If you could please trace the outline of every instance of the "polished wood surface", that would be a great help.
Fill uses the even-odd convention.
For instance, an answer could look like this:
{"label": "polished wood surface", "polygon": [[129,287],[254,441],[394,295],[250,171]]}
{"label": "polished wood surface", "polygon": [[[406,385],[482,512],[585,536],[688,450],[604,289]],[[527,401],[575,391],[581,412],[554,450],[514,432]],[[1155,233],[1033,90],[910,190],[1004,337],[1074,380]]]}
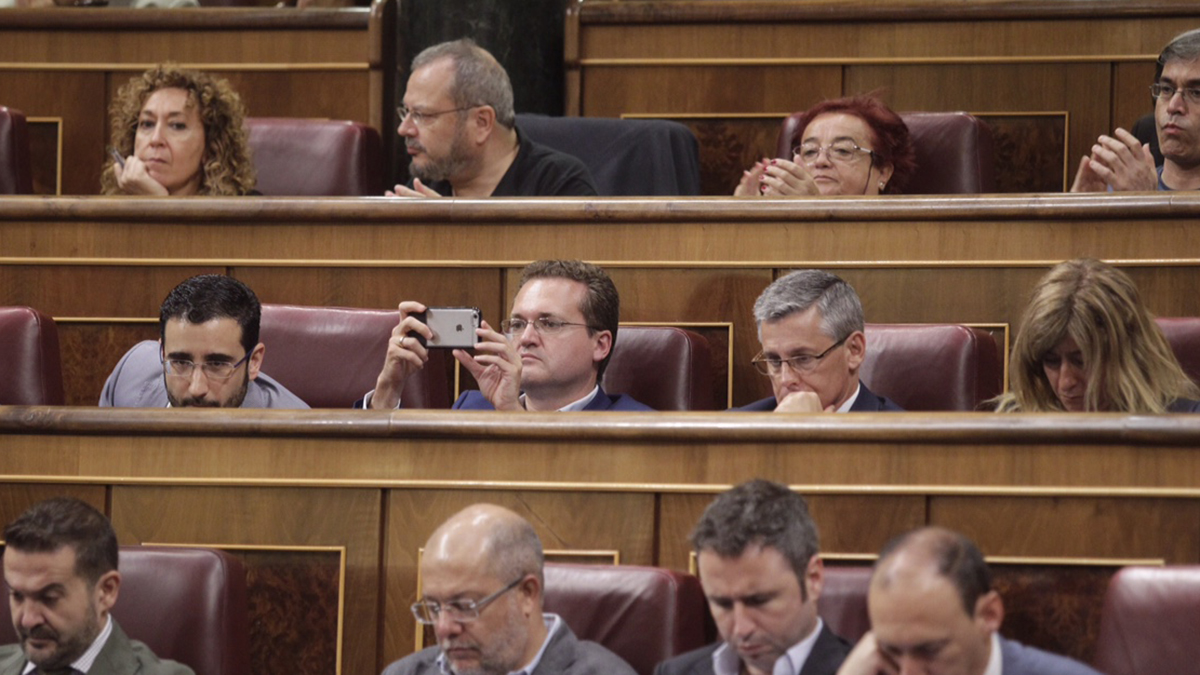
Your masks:
{"label": "polished wood surface", "polygon": [[769,393],[767,383],[749,364],[759,347],[750,309],[761,290],[780,274],[795,268],[820,267],[841,275],[859,291],[869,323],[971,323],[1015,327],[1035,281],[1055,262],[1082,255],[1112,260],[1135,279],[1149,308],[1159,316],[1200,316],[1200,234],[1200,196],[1165,194],[1051,195],[802,199],[773,201],[732,199],[394,200],[382,198],[296,199],[213,199],[13,198],[0,201],[0,305],[30,305],[58,319],[66,352],[68,402],[83,405],[97,402],[100,384],[129,345],[152,334],[161,299],[183,278],[205,272],[227,272],[249,283],[263,302],[386,309],[405,299],[451,305],[479,306],[493,323],[506,313],[522,266],[538,258],[582,258],[604,265],[622,293],[622,321],[656,323],[719,322],[732,324],[733,403],[741,406]]}
{"label": "polished wood surface", "polygon": [[[61,120],[61,194],[98,194],[99,178],[109,140],[108,108],[120,86],[142,71],[165,61],[227,78],[254,117],[280,116],[355,120],[380,129],[387,158],[394,147],[395,25],[396,2],[381,0],[370,8],[316,9],[302,11],[259,8],[196,8],[185,12],[163,9],[73,8],[69,11],[11,10],[0,14],[0,104],[20,109],[29,117]],[[34,164],[54,168],[57,157],[35,156]]]}
{"label": "polished wood surface", "polygon": [[[864,2],[750,0],[739,2],[608,0],[575,3],[568,18],[566,48],[569,114],[606,117],[645,116],[677,119],[698,129],[702,156],[746,149],[773,154],[773,144],[763,148],[756,136],[777,129],[780,118],[828,98],[874,92],[897,111],[965,111],[1004,118],[1027,126],[1012,133],[1002,124],[992,126],[1006,146],[996,150],[999,188],[1031,190],[1020,176],[1030,165],[1057,164],[1062,174],[1058,184],[1035,189],[1064,189],[1078,162],[1100,134],[1111,134],[1116,126],[1128,127],[1153,108],[1146,89],[1152,82],[1156,55],[1172,37],[1200,23],[1200,7],[1177,0],[1136,3],[976,0],[952,3],[923,0]],[[1050,144],[1035,128],[1057,115],[1064,126],[1066,146]],[[721,123],[757,117],[769,118],[754,128]],[[713,195],[732,192],[738,173],[729,184]],[[719,120],[696,124],[697,115]],[[706,134],[712,124],[720,133]]]}
{"label": "polished wood surface", "polygon": [[[345,550],[344,588],[338,589],[345,627],[339,635],[320,634],[319,643],[340,645],[342,672],[373,672],[414,649],[414,624],[407,608],[416,596],[418,550],[440,522],[467,504],[484,501],[507,505],[531,520],[548,548],[563,553],[613,551],[623,564],[654,564],[679,569],[689,568],[688,532],[712,496],[732,484],[758,476],[786,482],[806,496],[822,534],[823,551],[831,561],[868,561],[887,539],[912,527],[940,523],[975,537],[985,552],[1025,571],[999,575],[1014,592],[1039,596],[1012,604],[1029,611],[1011,616],[1008,629],[1080,655],[1090,650],[1092,619],[1066,630],[1045,625],[1066,585],[1053,597],[1029,589],[1047,576],[1081,580],[1089,613],[1097,607],[1105,575],[1131,561],[1200,564],[1200,416],[917,414],[819,416],[701,413],[581,413],[548,415],[426,411],[345,411],[103,410],[92,408],[0,407],[0,510],[13,516],[29,503],[53,494],[75,494],[107,508],[123,543],[149,542],[248,547],[300,565],[286,584],[332,583],[327,571],[312,568],[309,546]],[[303,634],[298,615],[272,619],[285,639]],[[1063,564],[1096,570],[1092,575],[1062,572]]]}

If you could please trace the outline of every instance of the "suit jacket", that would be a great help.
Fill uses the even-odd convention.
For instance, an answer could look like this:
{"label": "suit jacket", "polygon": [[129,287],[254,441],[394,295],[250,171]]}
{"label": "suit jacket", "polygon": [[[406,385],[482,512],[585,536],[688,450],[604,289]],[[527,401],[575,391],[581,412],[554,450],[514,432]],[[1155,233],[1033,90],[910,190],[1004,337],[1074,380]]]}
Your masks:
{"label": "suit jacket", "polygon": [[[809,656],[803,665],[799,675],[835,675],[851,649],[851,645],[831,631],[824,623]],[[714,644],[680,655],[659,664],[655,670],[655,675],[714,675],[713,655],[724,642],[720,641]],[[1003,675],[1009,675],[1006,671]]]}
{"label": "suit jacket", "polygon": [[[622,659],[602,646],[593,642],[579,640],[563,621],[550,639],[543,655],[532,675],[636,675],[635,671]],[[441,652],[439,647],[433,646],[408,656],[391,664],[383,671],[383,675],[442,675],[436,661]]]}
{"label": "suit jacket", "polygon": [[1036,649],[1005,638],[1000,638],[1002,665],[1002,675],[1101,675],[1097,671],[1084,664],[1066,657]]}
{"label": "suit jacket", "polygon": [[[650,407],[626,395],[610,396],[601,388],[595,397],[583,410],[588,411],[654,411]],[[493,405],[477,390],[469,390],[463,392],[452,406],[453,409],[474,410],[494,410]]]}
{"label": "suit jacket", "polygon": [[[190,668],[174,661],[160,659],[143,643],[129,639],[110,614],[113,623],[111,633],[87,675],[196,675]],[[19,644],[0,646],[0,675],[20,675],[26,664],[26,658]]]}
{"label": "suit jacket", "polygon": [[1168,412],[1177,413],[1193,413],[1200,412],[1200,401],[1180,398],[1175,400],[1168,408]]}
{"label": "suit jacket", "polygon": [[[901,412],[905,410],[893,402],[872,392],[865,384],[860,381],[858,397],[848,412]],[[747,412],[760,411],[773,412],[777,406],[776,397],[768,397],[745,406],[729,409],[738,412]]]}
{"label": "suit jacket", "polygon": [[[132,407],[161,408],[167,406],[168,400],[158,342],[147,340],[137,344],[124,355],[106,381],[99,403],[101,407]],[[307,404],[275,380],[260,372],[257,378],[249,382],[241,408],[308,409]]]}

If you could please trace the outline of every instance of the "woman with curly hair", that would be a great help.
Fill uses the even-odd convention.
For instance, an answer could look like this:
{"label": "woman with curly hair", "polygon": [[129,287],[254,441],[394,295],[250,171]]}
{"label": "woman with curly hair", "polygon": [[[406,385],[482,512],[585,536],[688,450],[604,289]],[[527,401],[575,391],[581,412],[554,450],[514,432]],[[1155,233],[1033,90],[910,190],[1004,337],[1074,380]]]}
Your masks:
{"label": "woman with curly hair", "polygon": [[999,412],[1096,411],[1135,413],[1200,412],[1200,391],[1184,372],[1161,330],[1141,301],[1135,284],[1124,272],[1095,259],[1077,259],[1058,264],[1039,281],[1021,321],[1010,362],[1011,390],[997,399]]}
{"label": "woman with curly hair", "polygon": [[121,88],[111,107],[111,144],[119,159],[107,163],[101,176],[102,194],[227,196],[254,194],[255,176],[244,128],[245,108],[240,98],[225,80],[198,72],[180,69],[172,65],[161,65],[134,78]]}
{"label": "woman with curly hair", "polygon": [[824,101],[807,110],[799,120],[798,132],[792,140],[792,159],[764,159],[745,171],[733,195],[771,197],[821,195],[874,195],[899,193],[915,169],[915,152],[908,128],[900,117],[877,98],[870,96],[855,96]]}

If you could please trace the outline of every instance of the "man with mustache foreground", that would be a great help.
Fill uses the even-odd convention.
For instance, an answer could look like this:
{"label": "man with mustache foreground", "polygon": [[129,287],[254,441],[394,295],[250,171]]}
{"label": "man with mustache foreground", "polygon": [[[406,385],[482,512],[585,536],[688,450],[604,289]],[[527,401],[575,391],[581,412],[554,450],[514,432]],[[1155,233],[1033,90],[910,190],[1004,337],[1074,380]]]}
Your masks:
{"label": "man with mustache foreground", "polygon": [[398,130],[411,157],[410,173],[413,179],[411,186],[397,185],[387,196],[416,197],[596,196],[597,190],[585,165],[576,158],[538,144],[521,135],[515,124],[512,87],[507,74],[493,56],[467,38],[428,47],[414,58],[402,105],[396,109],[400,120]]}
{"label": "man with mustache foreground", "polygon": [[1101,135],[1090,154],[1082,158],[1071,192],[1182,190],[1200,190],[1200,28],[1180,34],[1164,47],[1158,58],[1159,73],[1150,89],[1155,102],[1154,116],[1159,144],[1165,162],[1157,168],[1148,145],[1144,146],[1128,131],[1118,128],[1112,137]]}
{"label": "man with mustache foreground", "polygon": [[262,306],[253,291],[236,279],[224,275],[210,274],[190,278],[173,288],[160,307],[160,341],[142,341],[124,355],[106,381],[99,404],[103,407],[205,407],[305,409],[309,406],[277,381],[260,372],[266,347],[258,341]]}
{"label": "man with mustache foreground", "polygon": [[37,503],[4,529],[3,569],[13,621],[20,643],[0,647],[0,675],[21,675],[28,672],[44,675],[64,673],[94,675],[194,675],[192,670],[177,662],[158,659],[144,644],[129,639],[110,614],[120,588],[117,538],[107,517],[89,505],[74,498],[57,498]]}
{"label": "man with mustache foreground", "polygon": [[544,593],[543,548],[531,524],[511,510],[488,504],[475,504],[456,514],[440,526],[425,545],[420,564],[421,598],[410,607],[418,622],[433,626],[439,643],[389,665],[383,675],[636,675],[630,666],[599,644],[578,640],[562,618],[542,611]]}
{"label": "man with mustache foreground", "polygon": [[834,675],[850,651],[850,645],[824,625],[816,609],[824,585],[824,569],[820,556],[817,531],[803,498],[783,485],[759,479],[744,483],[718,496],[707,508],[690,536],[703,589],[722,641],[660,663],[654,675]]}

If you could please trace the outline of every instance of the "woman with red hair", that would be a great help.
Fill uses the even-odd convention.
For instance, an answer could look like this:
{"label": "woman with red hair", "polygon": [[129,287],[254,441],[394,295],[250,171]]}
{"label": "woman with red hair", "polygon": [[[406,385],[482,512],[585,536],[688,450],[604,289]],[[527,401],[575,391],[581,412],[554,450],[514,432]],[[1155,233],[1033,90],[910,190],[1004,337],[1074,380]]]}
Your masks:
{"label": "woman with red hair", "polygon": [[915,154],[908,129],[901,118],[878,99],[871,96],[856,96],[823,101],[802,114],[797,127],[799,131],[793,139],[792,159],[764,159],[745,171],[734,195],[771,197],[825,195],[869,195],[899,193],[915,168]]}

